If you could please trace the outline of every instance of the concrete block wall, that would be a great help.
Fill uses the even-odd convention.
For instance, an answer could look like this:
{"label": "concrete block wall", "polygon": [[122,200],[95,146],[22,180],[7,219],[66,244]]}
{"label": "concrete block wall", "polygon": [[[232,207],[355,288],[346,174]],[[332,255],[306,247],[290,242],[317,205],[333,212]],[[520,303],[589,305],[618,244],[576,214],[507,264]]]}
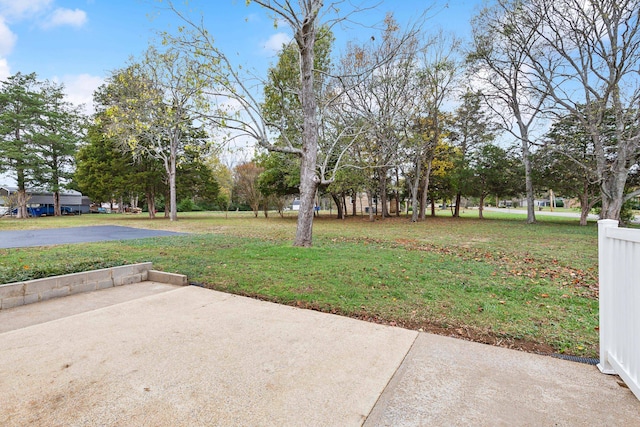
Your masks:
{"label": "concrete block wall", "polygon": [[187,285],[187,278],[183,275],[168,273],[152,270],[152,263],[148,262],[64,275],[8,284],[0,285],[0,310],[83,292],[87,292],[149,280],[177,285]]}

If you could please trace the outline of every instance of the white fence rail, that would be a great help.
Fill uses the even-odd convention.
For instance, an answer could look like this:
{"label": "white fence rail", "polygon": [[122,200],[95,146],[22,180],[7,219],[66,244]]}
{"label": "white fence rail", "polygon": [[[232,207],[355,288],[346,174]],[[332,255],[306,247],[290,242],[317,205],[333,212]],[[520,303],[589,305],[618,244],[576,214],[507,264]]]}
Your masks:
{"label": "white fence rail", "polygon": [[600,362],[598,366],[601,372],[608,374],[618,374],[640,400],[640,230],[618,228],[618,222],[614,220],[600,220],[598,224],[599,270]]}

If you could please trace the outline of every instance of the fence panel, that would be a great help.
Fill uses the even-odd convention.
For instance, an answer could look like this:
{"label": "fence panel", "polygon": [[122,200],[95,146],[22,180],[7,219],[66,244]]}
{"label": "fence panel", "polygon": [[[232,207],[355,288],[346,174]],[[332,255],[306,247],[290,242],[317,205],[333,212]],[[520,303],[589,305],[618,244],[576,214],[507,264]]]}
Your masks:
{"label": "fence panel", "polygon": [[600,220],[598,224],[599,268],[600,362],[597,367],[604,373],[619,375],[640,400],[640,230],[618,228],[618,222],[614,220]]}

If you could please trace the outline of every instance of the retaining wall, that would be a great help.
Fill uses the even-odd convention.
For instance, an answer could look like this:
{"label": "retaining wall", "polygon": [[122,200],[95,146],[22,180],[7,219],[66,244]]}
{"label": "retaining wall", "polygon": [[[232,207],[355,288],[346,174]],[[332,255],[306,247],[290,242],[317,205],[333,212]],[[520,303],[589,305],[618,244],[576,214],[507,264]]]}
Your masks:
{"label": "retaining wall", "polygon": [[152,270],[152,263],[148,262],[64,275],[8,284],[0,285],[0,310],[38,302],[83,292],[88,292],[112,287],[125,285],[149,280],[177,285],[187,285],[187,278],[183,275],[168,273]]}

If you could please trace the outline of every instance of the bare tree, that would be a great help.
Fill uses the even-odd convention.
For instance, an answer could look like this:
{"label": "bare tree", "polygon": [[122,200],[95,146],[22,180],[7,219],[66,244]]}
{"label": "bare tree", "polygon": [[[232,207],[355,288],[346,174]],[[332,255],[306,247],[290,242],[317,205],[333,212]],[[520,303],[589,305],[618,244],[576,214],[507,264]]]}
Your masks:
{"label": "bare tree", "polygon": [[188,142],[194,143],[198,138],[192,135],[194,119],[198,118],[201,110],[206,110],[206,100],[203,96],[203,88],[209,84],[203,72],[204,66],[192,60],[177,49],[170,48],[160,52],[156,47],[150,47],[141,60],[125,69],[115,72],[111,78],[103,96],[106,106],[105,116],[109,119],[111,133],[118,136],[123,146],[130,150],[135,158],[147,157],[159,160],[163,163],[169,186],[170,221],[177,221],[176,178],[176,166],[183,145]]}
{"label": "bare tree", "polygon": [[[414,181],[412,188],[412,202],[413,206],[412,221],[416,221],[418,217],[423,221],[426,217],[426,210],[431,171],[436,148],[441,137],[443,126],[441,120],[443,104],[450,94],[460,69],[457,57],[460,42],[456,37],[440,31],[423,50],[423,56],[421,60],[423,67],[418,73],[419,102],[423,109],[417,113],[416,128],[419,129],[418,145],[416,146],[414,168],[415,166]],[[419,211],[417,205],[417,192],[421,186],[422,190]],[[422,170],[426,165],[426,170]]]}
{"label": "bare tree", "polygon": [[[619,220],[622,206],[625,201],[639,194],[640,190],[624,194],[630,170],[636,166],[640,147],[640,0],[530,0],[518,2],[518,9],[510,10],[511,2],[501,1],[500,5],[517,23],[509,37],[516,44],[514,48],[524,53],[533,72],[540,81],[542,94],[553,99],[558,114],[562,115],[567,111],[575,116],[589,132],[594,146],[602,203],[601,217]],[[604,123],[613,115],[613,135],[603,135]],[[527,42],[528,36],[536,40],[533,44]]]}
{"label": "bare tree", "polygon": [[[235,192],[238,198],[248,204],[252,209],[255,217],[258,217],[259,208],[261,201],[264,201],[266,206],[267,202],[258,188],[258,178],[264,169],[251,162],[247,162],[236,166],[234,169],[234,182]],[[265,213],[267,209],[265,206]]]}
{"label": "bare tree", "polygon": [[[318,186],[332,183],[346,149],[342,141],[350,131],[352,140],[360,134],[349,126],[335,127],[341,131],[325,134],[333,136],[331,140],[319,141],[320,119],[325,111],[319,103],[315,93],[318,70],[314,70],[314,48],[320,23],[329,27],[349,19],[351,15],[365,9],[342,0],[327,4],[322,0],[300,0],[296,2],[273,0],[254,0],[253,2],[272,12],[277,20],[284,21],[292,31],[293,39],[298,50],[300,69],[299,95],[302,114],[301,141],[292,141],[286,138],[287,131],[280,122],[266,120],[261,110],[261,103],[252,84],[256,80],[247,77],[240,67],[234,66],[227,56],[214,45],[212,36],[206,29],[203,22],[197,23],[178,10],[172,2],[168,1],[169,8],[183,20],[186,26],[176,35],[165,34],[165,41],[190,53],[194,59],[209,66],[206,72],[215,83],[208,91],[209,96],[218,101],[218,107],[208,112],[208,117],[214,125],[228,130],[230,139],[248,136],[268,150],[294,154],[300,158],[300,207],[294,246],[311,246],[315,198]],[[279,139],[280,144],[274,144],[269,140],[274,131],[286,137]],[[322,141],[324,145],[323,162],[318,162],[319,146]],[[323,104],[329,104],[339,97],[339,92],[332,97],[324,98]]]}
{"label": "bare tree", "polygon": [[[341,115],[352,116],[351,120],[362,124],[367,136],[358,140],[360,145],[355,153],[361,167],[367,168],[371,175],[376,175],[379,184],[377,191],[380,196],[383,218],[389,216],[387,206],[388,172],[398,164],[400,147],[407,144],[408,134],[404,131],[415,115],[419,104],[419,99],[416,95],[417,86],[415,77],[418,64],[419,41],[416,32],[411,30],[403,34],[392,15],[388,14],[385,19],[385,29],[379,41],[373,40],[360,45],[351,44],[341,62],[341,82],[345,88]],[[368,185],[369,201],[373,199],[375,190]],[[370,219],[373,220],[373,209],[370,209]]]}
{"label": "bare tree", "polygon": [[[538,89],[538,82],[530,72],[527,50],[531,50],[536,43],[538,36],[534,28],[521,28],[518,14],[510,12],[519,10],[520,0],[497,0],[494,7],[484,10],[472,20],[473,33],[472,50],[469,55],[474,80],[485,99],[487,104],[499,118],[503,128],[517,139],[520,143],[525,173],[525,188],[527,203],[527,223],[535,223],[535,205],[531,159],[531,134],[542,114],[546,94]],[[513,36],[515,31],[521,31],[521,37],[515,41]]]}

